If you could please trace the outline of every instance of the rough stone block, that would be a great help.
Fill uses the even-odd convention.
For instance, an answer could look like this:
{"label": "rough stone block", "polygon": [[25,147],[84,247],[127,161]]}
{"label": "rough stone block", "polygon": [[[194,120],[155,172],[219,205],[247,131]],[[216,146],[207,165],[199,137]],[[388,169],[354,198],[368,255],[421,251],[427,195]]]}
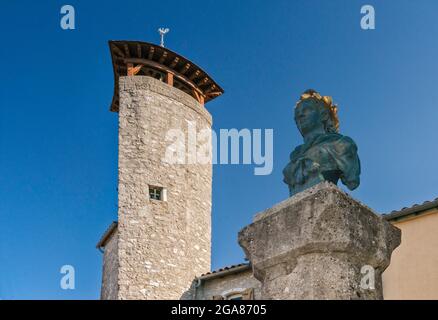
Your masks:
{"label": "rough stone block", "polygon": [[262,299],[383,299],[381,275],[390,263],[391,252],[401,243],[401,232],[369,208],[351,197],[331,183],[323,182],[314,187],[300,193],[257,215],[253,223],[239,231],[239,243],[244,250],[252,265],[255,278],[262,282]]}

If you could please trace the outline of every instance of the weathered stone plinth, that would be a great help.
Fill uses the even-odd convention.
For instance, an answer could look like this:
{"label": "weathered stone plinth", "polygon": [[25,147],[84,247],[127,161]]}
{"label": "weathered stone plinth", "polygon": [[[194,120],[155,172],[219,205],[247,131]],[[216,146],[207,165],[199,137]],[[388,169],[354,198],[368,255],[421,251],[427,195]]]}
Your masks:
{"label": "weathered stone plinth", "polygon": [[[334,185],[326,182],[298,194],[257,215],[253,223],[239,231],[239,242],[251,262],[255,277],[262,282],[262,299],[383,299],[381,275],[390,263],[391,252],[401,243],[401,231],[383,219],[369,208],[352,198]],[[374,290],[372,280],[374,278]]]}

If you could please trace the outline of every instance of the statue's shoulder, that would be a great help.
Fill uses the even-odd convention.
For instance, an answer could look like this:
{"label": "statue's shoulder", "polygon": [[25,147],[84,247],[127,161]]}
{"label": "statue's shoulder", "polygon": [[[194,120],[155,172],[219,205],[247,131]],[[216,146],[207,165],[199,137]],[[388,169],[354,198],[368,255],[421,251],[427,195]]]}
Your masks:
{"label": "statue's shoulder", "polygon": [[325,136],[325,140],[329,142],[336,142],[336,144],[339,144],[345,146],[356,146],[356,144],[353,139],[348,136],[343,135],[338,133],[330,133]]}
{"label": "statue's shoulder", "polygon": [[353,139],[348,136],[343,135],[338,133],[330,133],[326,139],[325,144],[326,145],[332,150],[338,153],[345,153],[345,152],[354,154],[357,153],[357,146]]}
{"label": "statue's shoulder", "polygon": [[346,136],[340,135],[342,136],[339,141],[346,146],[350,148],[357,149],[357,145],[356,144],[352,138],[348,136]]}

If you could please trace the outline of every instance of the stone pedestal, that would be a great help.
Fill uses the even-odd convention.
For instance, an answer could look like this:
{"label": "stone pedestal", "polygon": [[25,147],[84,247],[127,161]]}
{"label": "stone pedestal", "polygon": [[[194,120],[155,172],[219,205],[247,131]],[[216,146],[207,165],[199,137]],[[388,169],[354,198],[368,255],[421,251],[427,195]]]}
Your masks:
{"label": "stone pedestal", "polygon": [[401,231],[383,219],[369,208],[355,200],[331,183],[323,182],[290,198],[255,216],[253,223],[239,231],[239,243],[245,252],[252,265],[254,275],[262,284],[262,299],[383,299],[381,274],[389,266],[391,254],[401,241]]}

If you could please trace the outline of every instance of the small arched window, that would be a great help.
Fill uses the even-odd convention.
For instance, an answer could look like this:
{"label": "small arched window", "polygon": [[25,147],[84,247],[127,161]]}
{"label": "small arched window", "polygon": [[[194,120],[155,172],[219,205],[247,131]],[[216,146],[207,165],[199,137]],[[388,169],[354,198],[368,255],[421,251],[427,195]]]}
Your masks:
{"label": "small arched window", "polygon": [[249,288],[247,289],[243,289],[228,291],[225,292],[220,295],[213,296],[213,300],[254,300],[254,288]]}
{"label": "small arched window", "polygon": [[226,295],[226,300],[243,300],[243,293],[241,292],[239,293],[235,293],[229,294],[227,297]]}

